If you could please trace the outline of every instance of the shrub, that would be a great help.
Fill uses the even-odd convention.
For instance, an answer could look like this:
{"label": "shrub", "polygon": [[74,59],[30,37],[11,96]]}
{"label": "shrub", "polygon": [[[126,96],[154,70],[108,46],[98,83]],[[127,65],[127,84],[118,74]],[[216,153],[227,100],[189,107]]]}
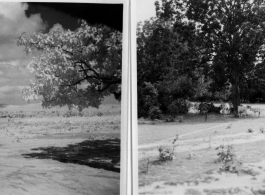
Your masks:
{"label": "shrub", "polygon": [[100,117],[104,115],[103,114],[102,112],[98,112],[97,115],[98,116]]}
{"label": "shrub", "polygon": [[149,115],[151,120],[158,119],[162,118],[161,117],[161,109],[160,111],[159,107],[155,106],[156,107],[152,107],[149,111]]}
{"label": "shrub", "polygon": [[254,132],[253,129],[249,128],[248,131],[248,133],[253,133]]}
{"label": "shrub", "polygon": [[162,161],[166,161],[173,160],[174,152],[174,150],[176,146],[173,147],[169,146],[161,146],[158,148],[159,154],[159,160]]}
{"label": "shrub", "polygon": [[149,169],[150,162],[150,158],[145,158],[144,160],[143,158],[142,165],[142,169],[144,170],[141,172],[147,174]]}
{"label": "shrub", "polygon": [[73,111],[69,110],[63,115],[63,117],[68,118],[72,116],[72,112]]}
{"label": "shrub", "polygon": [[166,114],[171,114],[175,115],[180,114],[184,114],[188,111],[186,99],[188,99],[193,96],[194,90],[194,84],[192,80],[193,79],[186,75],[179,76],[177,72],[173,71],[167,75],[163,81],[159,82],[158,82],[157,86],[158,92],[158,100],[160,107],[161,110]]}
{"label": "shrub", "polygon": [[218,157],[218,158],[216,162],[221,162],[222,164],[221,170],[225,171],[236,172],[239,165],[243,164],[242,163],[236,159],[236,157],[233,146],[232,145],[228,145],[225,147],[224,145],[221,145],[215,149],[219,151],[217,155]]}
{"label": "shrub", "polygon": [[174,155],[174,151],[177,145],[175,145],[175,143],[178,139],[178,134],[177,134],[173,141],[171,146],[162,146],[158,147],[159,155],[159,160],[162,161],[166,161],[173,160]]}
{"label": "shrub", "polygon": [[189,107],[189,103],[188,103],[183,99],[176,99],[178,100],[174,100],[170,105],[169,103],[168,110],[169,114],[174,117],[179,114],[186,114],[188,111]]}

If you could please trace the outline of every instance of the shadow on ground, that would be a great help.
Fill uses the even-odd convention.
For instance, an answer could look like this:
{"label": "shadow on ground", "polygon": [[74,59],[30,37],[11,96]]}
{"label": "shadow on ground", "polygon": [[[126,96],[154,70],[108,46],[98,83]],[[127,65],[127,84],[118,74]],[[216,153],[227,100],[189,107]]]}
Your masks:
{"label": "shadow on ground", "polygon": [[[235,117],[235,116],[231,114],[229,115],[215,114],[211,114],[213,113],[208,114],[208,118],[206,122],[205,120],[205,116],[204,115],[190,114],[191,113],[183,115],[183,121],[182,123],[176,122],[166,122],[165,119],[157,120],[151,121],[153,120],[146,119],[142,119],[138,120],[138,124],[143,125],[165,125],[186,124],[196,124],[213,123],[234,122],[247,119],[250,119],[257,120],[262,117],[258,117],[255,115],[248,115],[245,119],[245,117],[238,118],[240,117]],[[264,117],[263,115],[262,119]]]}
{"label": "shadow on ground", "polygon": [[103,169],[116,172],[120,172],[120,139],[107,139],[103,140],[88,140],[75,144],[71,144],[66,147],[41,147],[31,149],[34,151],[39,151],[35,153],[23,154],[22,155],[27,158],[47,159],[51,159],[59,161],[65,163],[71,163],[89,166],[90,167]]}

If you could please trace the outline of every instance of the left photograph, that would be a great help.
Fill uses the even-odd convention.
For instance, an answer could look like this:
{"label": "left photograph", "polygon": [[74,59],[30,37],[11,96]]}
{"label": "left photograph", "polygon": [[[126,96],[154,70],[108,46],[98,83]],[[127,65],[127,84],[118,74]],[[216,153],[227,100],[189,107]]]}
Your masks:
{"label": "left photograph", "polygon": [[101,194],[116,195],[120,193],[120,158],[121,138],[120,134],[121,124],[122,62],[123,4],[67,3],[23,2],[0,2],[0,148],[0,166],[1,194],[50,195],[80,195]]}

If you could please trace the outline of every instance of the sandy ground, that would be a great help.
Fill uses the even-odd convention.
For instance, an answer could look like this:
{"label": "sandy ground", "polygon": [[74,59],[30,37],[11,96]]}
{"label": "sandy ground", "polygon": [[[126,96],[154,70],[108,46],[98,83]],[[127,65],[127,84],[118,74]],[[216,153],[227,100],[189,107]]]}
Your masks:
{"label": "sandy ground", "polygon": [[[102,195],[109,194],[114,195],[119,194],[119,188],[120,176],[119,172],[105,170],[100,168],[98,169],[76,163],[63,163],[56,160],[50,159],[46,156],[42,159],[27,157],[24,154],[42,153],[44,156],[46,151],[40,149],[51,148],[59,150],[64,148],[64,153],[69,154],[74,151],[65,151],[70,144],[75,145],[83,142],[87,140],[94,140],[100,137],[107,137],[113,139],[119,139],[119,130],[112,131],[102,128],[96,132],[92,132],[85,128],[78,127],[78,124],[82,124],[80,120],[86,121],[90,118],[75,118],[49,117],[50,118],[15,118],[11,121],[7,118],[0,119],[0,194],[7,195],[98,195]],[[64,128],[68,125],[68,123],[72,124],[72,128],[68,129]],[[106,120],[103,115],[100,120]]]}
{"label": "sandy ground", "polygon": [[[254,113],[249,112],[247,118],[243,118],[237,119],[232,116],[214,115],[210,115],[207,122],[203,122],[205,117],[191,114],[184,116],[185,123],[168,123],[157,121],[155,123],[148,121],[139,121],[139,194],[175,194],[179,195],[183,194],[187,195],[220,194],[265,194],[265,154],[264,150],[265,146],[265,133],[261,133],[260,129],[265,127],[265,112],[263,111],[260,117],[254,116]],[[227,145],[229,144],[234,146],[237,158],[242,164],[237,172],[233,173],[220,171],[221,164],[214,161],[217,159],[217,151],[214,149],[222,144]],[[171,161],[162,163],[158,161],[158,147],[171,144],[177,133],[179,138],[175,152],[175,158]],[[265,105],[256,105],[252,106],[264,109]],[[190,154],[194,155],[194,159],[189,159]],[[251,128],[253,133],[247,132]]]}
{"label": "sandy ground", "polygon": [[[46,147],[50,145],[54,145],[59,140],[53,140],[48,143],[46,139],[40,140],[27,140],[27,143],[19,143],[7,144],[13,141],[1,135],[2,145],[0,152],[1,153],[0,160],[0,176],[1,184],[0,182],[1,194],[27,195],[32,194],[46,195],[55,194],[62,194],[69,195],[80,194],[84,195],[93,194],[117,194],[119,187],[119,174],[114,172],[108,171],[101,169],[96,169],[85,166],[73,164],[67,164],[52,160],[38,159],[26,159],[21,156],[21,153],[28,153],[30,148],[42,146]],[[68,140],[55,145],[65,146]]]}

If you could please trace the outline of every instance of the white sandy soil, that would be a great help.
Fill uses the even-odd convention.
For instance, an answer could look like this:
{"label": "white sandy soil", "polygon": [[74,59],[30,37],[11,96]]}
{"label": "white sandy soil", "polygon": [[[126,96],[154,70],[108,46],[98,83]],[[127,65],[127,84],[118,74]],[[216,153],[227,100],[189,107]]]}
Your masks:
{"label": "white sandy soil", "polygon": [[[65,147],[70,144],[79,143],[92,137],[93,133],[97,133],[106,136],[115,136],[119,135],[119,130],[108,132],[108,130],[103,128],[95,132],[91,132],[93,128],[90,128],[90,133],[87,127],[80,127],[82,123],[89,122],[90,118],[86,117],[81,118],[77,117],[70,118],[54,117],[32,118],[12,118],[12,120],[5,118],[0,118],[0,194],[3,195],[106,195],[104,194],[113,195],[119,194],[119,190],[120,174],[117,172],[109,171],[102,169],[92,168],[88,166],[70,163],[64,163],[50,159],[42,159],[26,158],[21,154],[35,153],[39,151],[32,151],[33,148],[46,147]],[[23,111],[23,107],[11,107],[2,109],[9,112],[10,110],[14,112],[18,109]],[[108,121],[108,116],[103,116],[95,120],[101,120]],[[72,124],[72,129],[67,129],[68,123]]]}
{"label": "white sandy soil", "polygon": [[[260,117],[255,116],[254,113],[248,112],[248,117],[239,119],[232,116],[214,115],[210,115],[207,122],[204,122],[204,116],[190,114],[184,117],[185,123],[168,123],[157,121],[154,123],[146,121],[139,121],[139,194],[169,194],[182,195],[244,194],[248,195],[257,194],[265,194],[265,157],[264,153],[265,138],[265,134],[260,131],[261,127],[265,129],[265,111],[263,111]],[[238,172],[234,173],[220,171],[221,164],[214,163],[214,159],[217,159],[217,151],[214,149],[222,144],[227,145],[229,144],[234,146],[237,159],[242,162],[242,166],[239,168]],[[177,146],[175,150],[175,157],[172,162],[157,164],[158,154],[158,147],[166,145],[170,146],[177,133],[178,136]],[[143,169],[142,165],[147,159],[150,161],[148,172],[142,173]],[[265,105],[253,105],[253,107],[259,107],[265,109]],[[188,159],[190,153],[195,155],[194,159]],[[247,131],[252,128],[253,134]]]}

